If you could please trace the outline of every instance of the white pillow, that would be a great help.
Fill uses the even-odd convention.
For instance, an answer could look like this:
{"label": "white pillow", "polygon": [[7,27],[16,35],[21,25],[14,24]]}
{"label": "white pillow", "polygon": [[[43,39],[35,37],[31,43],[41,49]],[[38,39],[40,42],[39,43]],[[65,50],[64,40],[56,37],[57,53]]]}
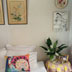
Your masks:
{"label": "white pillow", "polygon": [[2,48],[4,49],[0,49],[0,57],[4,57],[5,56],[7,52],[6,48]]}
{"label": "white pillow", "polygon": [[20,50],[7,50],[7,55],[10,56],[15,56],[24,55],[30,53],[30,52],[23,50],[18,51]]}
{"label": "white pillow", "polygon": [[18,51],[23,50],[26,52],[26,51],[29,52],[33,51],[35,48],[35,46],[30,46],[18,45],[12,46],[14,45],[7,44],[6,46],[7,50],[20,50]]}
{"label": "white pillow", "polygon": [[8,50],[7,52],[7,56],[16,56],[23,55],[30,54],[29,58],[30,68],[32,70],[36,68],[37,66],[37,52],[32,52],[28,53],[20,50],[21,51],[17,50],[19,51],[15,50],[16,51],[12,50]]}
{"label": "white pillow", "polygon": [[[10,56],[15,56],[24,55],[30,53],[30,59],[29,57],[30,61],[30,64],[31,70],[37,66],[37,52],[33,52],[33,51],[35,48],[35,46],[30,46],[18,45],[13,46],[13,45],[8,44],[6,45],[7,51],[7,55]],[[31,52],[32,52],[32,53],[31,54]]]}
{"label": "white pillow", "polygon": [[1,72],[5,72],[5,68],[6,62],[4,56],[6,55],[7,51],[4,47],[3,49],[0,49],[0,70]]}
{"label": "white pillow", "polygon": [[37,52],[31,52],[30,55],[29,59],[30,65],[31,70],[36,69],[34,68],[38,67],[37,62]]}

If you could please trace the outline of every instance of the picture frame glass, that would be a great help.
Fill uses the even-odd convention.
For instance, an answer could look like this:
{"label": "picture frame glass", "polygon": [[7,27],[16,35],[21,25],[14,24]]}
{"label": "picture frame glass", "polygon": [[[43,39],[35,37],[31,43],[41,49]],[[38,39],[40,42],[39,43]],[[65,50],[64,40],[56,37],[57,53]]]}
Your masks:
{"label": "picture frame glass", "polygon": [[56,11],[55,13],[54,11],[54,16],[53,21],[54,19],[53,23],[53,27],[54,31],[67,31],[68,29],[68,12],[66,11]]}
{"label": "picture frame glass", "polygon": [[56,7],[59,8],[65,8],[67,6],[68,2],[68,0],[55,0],[56,2]]}
{"label": "picture frame glass", "polygon": [[8,14],[8,20],[9,24],[27,24],[27,0],[7,0]]}

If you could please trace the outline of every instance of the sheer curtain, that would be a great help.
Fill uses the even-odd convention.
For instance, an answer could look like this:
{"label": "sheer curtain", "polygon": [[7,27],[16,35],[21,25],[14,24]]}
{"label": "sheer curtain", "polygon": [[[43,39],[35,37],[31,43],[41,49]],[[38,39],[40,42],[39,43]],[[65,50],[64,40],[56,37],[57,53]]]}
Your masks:
{"label": "sheer curtain", "polygon": [[72,0],[70,0],[69,9],[69,52],[68,52],[70,55],[70,60],[72,64]]}

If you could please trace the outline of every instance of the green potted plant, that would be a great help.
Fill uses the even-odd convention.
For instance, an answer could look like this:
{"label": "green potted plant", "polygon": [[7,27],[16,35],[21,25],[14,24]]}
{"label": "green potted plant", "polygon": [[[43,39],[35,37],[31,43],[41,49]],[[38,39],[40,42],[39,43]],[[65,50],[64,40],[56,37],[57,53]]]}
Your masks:
{"label": "green potted plant", "polygon": [[64,49],[68,47],[69,46],[64,45],[66,44],[60,44],[62,45],[58,46],[58,40],[56,40],[53,44],[50,38],[48,38],[46,42],[47,47],[41,46],[40,47],[44,49],[46,54],[48,55],[50,60],[52,61],[55,60],[56,57],[61,56],[61,53],[60,52]]}

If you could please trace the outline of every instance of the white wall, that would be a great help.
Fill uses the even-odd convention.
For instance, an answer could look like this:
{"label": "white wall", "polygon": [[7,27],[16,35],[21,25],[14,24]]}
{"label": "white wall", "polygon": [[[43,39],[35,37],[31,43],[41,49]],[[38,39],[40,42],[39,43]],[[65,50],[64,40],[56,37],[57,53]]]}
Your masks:
{"label": "white wall", "polygon": [[69,31],[65,32],[53,32],[52,27],[53,22],[52,20],[53,16],[53,12],[55,11],[59,11],[57,10],[61,11],[63,10],[71,12],[70,11],[72,1],[70,0],[68,5],[65,9],[61,9],[61,10],[56,8],[54,0],[28,0],[28,24],[26,25],[8,25],[7,14],[6,0],[3,0],[4,2],[3,1],[4,5],[5,21],[5,25],[2,26],[1,24],[0,29],[0,48],[4,47],[6,43],[7,44],[8,43],[16,45],[20,44],[29,45],[36,45],[36,49],[38,52],[38,58],[39,60],[43,60],[47,57],[44,55],[42,48],[41,50],[39,46],[44,45],[45,41],[48,37],[51,37],[53,40],[58,39],[59,41],[59,43],[64,43],[68,44],[69,42],[68,43],[69,39]]}

